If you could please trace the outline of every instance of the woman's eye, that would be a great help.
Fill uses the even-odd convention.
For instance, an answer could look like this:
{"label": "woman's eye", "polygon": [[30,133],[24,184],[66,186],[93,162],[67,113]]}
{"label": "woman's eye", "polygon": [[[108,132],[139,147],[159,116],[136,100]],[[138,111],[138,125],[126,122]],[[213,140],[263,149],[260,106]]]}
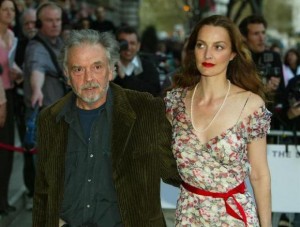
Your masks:
{"label": "woman's eye", "polygon": [[198,48],[203,48],[204,46],[205,45],[201,43],[197,43],[196,46]]}
{"label": "woman's eye", "polygon": [[217,45],[216,48],[218,50],[223,50],[224,49],[223,46]]}

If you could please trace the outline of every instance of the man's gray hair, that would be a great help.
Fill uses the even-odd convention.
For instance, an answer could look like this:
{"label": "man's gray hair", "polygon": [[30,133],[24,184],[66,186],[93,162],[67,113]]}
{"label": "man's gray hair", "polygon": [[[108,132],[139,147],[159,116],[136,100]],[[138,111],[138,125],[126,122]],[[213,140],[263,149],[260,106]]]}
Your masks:
{"label": "man's gray hair", "polygon": [[104,47],[109,64],[113,70],[116,64],[119,60],[119,44],[115,37],[112,33],[108,32],[100,32],[90,29],[83,29],[81,30],[71,30],[70,36],[69,37],[65,42],[64,49],[63,47],[61,58],[64,69],[67,70],[67,63],[68,59],[67,58],[69,49],[73,47],[82,45],[83,44],[97,45],[98,44]]}

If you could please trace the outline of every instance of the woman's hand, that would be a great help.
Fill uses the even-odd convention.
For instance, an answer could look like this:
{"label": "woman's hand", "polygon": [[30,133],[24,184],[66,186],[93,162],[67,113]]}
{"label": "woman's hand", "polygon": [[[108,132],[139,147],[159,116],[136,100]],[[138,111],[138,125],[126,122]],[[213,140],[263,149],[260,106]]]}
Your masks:
{"label": "woman's hand", "polygon": [[10,76],[11,80],[16,82],[17,83],[21,83],[23,80],[23,73],[21,69],[15,64],[14,65],[10,70]]}

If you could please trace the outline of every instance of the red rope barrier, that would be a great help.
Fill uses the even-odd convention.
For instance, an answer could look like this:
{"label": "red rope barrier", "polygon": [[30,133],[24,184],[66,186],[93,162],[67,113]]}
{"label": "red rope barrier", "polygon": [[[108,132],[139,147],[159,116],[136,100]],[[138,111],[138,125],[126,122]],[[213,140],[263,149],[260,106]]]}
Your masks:
{"label": "red rope barrier", "polygon": [[8,144],[0,143],[0,148],[10,151],[15,151],[21,153],[28,153],[35,154],[37,153],[37,149],[35,148],[29,150],[23,147],[16,147],[12,145]]}

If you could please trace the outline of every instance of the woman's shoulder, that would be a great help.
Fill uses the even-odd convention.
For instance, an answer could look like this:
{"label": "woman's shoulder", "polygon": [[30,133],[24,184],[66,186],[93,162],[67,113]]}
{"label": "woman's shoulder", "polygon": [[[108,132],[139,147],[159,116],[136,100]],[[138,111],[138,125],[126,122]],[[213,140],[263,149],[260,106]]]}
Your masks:
{"label": "woman's shoulder", "polygon": [[236,107],[236,109],[241,109],[241,117],[244,118],[249,116],[256,112],[263,112],[265,108],[265,103],[263,99],[259,95],[252,92],[244,89],[237,86],[234,86],[232,90],[232,101],[234,104],[232,105]]}
{"label": "woman's shoulder", "polygon": [[250,109],[256,109],[260,107],[265,105],[265,103],[261,96],[252,92],[239,87],[235,85],[233,85],[233,91],[232,93],[234,97],[234,99],[242,101],[243,102],[244,100],[246,105],[247,104],[245,107],[247,106]]}

